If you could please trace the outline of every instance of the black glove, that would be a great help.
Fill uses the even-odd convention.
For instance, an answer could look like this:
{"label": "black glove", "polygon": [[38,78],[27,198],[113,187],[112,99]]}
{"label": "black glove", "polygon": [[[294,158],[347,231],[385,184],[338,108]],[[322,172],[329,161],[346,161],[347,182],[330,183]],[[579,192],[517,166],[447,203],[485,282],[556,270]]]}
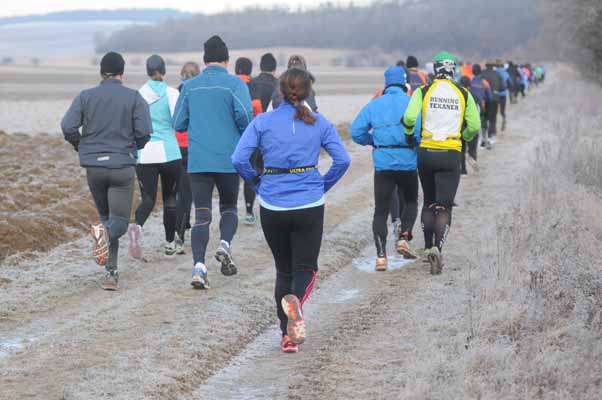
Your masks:
{"label": "black glove", "polygon": [[71,143],[73,147],[76,152],[78,152],[79,142],[80,141],[75,141],[77,142],[70,142],[70,145]]}
{"label": "black glove", "polygon": [[408,145],[408,146],[412,148],[417,146],[417,142],[415,136],[413,135],[405,135],[406,142]]}

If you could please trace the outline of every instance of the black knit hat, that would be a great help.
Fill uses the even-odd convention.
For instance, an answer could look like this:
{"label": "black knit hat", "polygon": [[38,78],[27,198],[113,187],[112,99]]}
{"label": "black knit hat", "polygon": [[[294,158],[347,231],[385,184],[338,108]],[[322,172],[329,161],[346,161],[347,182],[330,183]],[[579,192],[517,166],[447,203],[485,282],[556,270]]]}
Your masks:
{"label": "black knit hat", "polygon": [[235,73],[238,75],[251,75],[252,71],[252,66],[253,66],[252,62],[249,58],[243,57],[241,57],[236,60],[235,67]]}
{"label": "black knit hat", "polygon": [[482,71],[481,66],[478,64],[474,64],[472,67],[472,71],[474,75],[480,75]]}
{"label": "black knit hat", "polygon": [[159,72],[161,75],[165,75],[166,69],[165,63],[162,57],[158,55],[152,55],[147,59],[146,64],[147,72],[148,76],[153,76],[155,72]]}
{"label": "black knit hat", "polygon": [[101,68],[101,75],[108,75],[115,76],[124,74],[125,61],[121,54],[114,52],[109,52],[103,56],[100,66]]}
{"label": "black knit hat", "polygon": [[225,62],[229,60],[229,54],[227,46],[219,36],[214,35],[204,43],[204,54],[203,58],[205,63],[216,62]]}
{"label": "black knit hat", "polygon": [[262,71],[269,72],[273,72],[276,70],[277,66],[277,61],[273,54],[271,53],[267,53],[263,55],[262,56],[260,62],[260,70]]}
{"label": "black knit hat", "polygon": [[408,56],[406,62],[407,69],[408,68],[417,68],[419,65],[417,58],[414,56]]}

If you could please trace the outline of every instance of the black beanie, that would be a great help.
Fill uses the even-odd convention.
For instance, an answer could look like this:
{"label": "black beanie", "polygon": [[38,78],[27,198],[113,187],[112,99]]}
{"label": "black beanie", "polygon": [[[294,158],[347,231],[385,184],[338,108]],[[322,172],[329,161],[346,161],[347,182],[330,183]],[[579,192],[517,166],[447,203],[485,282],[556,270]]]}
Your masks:
{"label": "black beanie", "polygon": [[273,54],[271,53],[266,53],[261,57],[260,64],[260,70],[262,71],[269,72],[273,72],[276,70],[277,66],[277,61]]}
{"label": "black beanie", "polygon": [[240,75],[251,75],[252,71],[252,61],[249,59],[245,57],[241,57],[236,60],[235,67],[235,74]]}
{"label": "black beanie", "polygon": [[114,52],[109,52],[103,56],[100,66],[101,66],[101,75],[111,75],[113,76],[122,75],[124,72],[125,61],[121,54]]}
{"label": "black beanie", "polygon": [[472,67],[472,71],[474,75],[480,75],[482,71],[481,66],[478,64],[474,64]]}
{"label": "black beanie", "polygon": [[227,46],[219,36],[214,35],[204,43],[204,54],[203,58],[205,63],[216,62],[225,62],[229,60],[229,54]]}
{"label": "black beanie", "polygon": [[165,75],[166,71],[166,67],[163,58],[158,55],[152,55],[147,59],[146,63],[147,73],[149,77],[153,76],[155,72],[159,72],[161,75]]}
{"label": "black beanie", "polygon": [[417,68],[419,65],[417,58],[414,56],[408,56],[406,63],[407,68]]}

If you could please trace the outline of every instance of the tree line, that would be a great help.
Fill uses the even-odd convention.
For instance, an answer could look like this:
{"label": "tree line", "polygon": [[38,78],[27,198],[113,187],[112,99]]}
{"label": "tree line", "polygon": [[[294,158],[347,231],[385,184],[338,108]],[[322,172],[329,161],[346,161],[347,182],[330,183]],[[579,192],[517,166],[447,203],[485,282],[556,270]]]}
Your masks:
{"label": "tree line", "polygon": [[226,12],[214,15],[197,14],[189,18],[170,19],[160,24],[148,26],[133,26],[114,33],[107,38],[101,37],[96,44],[96,51],[153,52],[200,51],[205,40],[213,34],[219,34],[232,49],[272,47],[300,47],[397,50],[418,53],[445,49],[469,56],[476,55],[484,57],[500,56],[532,40],[537,36],[540,23],[536,2],[532,0],[485,1],[479,0],[408,0],[404,1],[380,1],[368,6],[336,6],[329,4],[310,10],[302,10],[250,8],[242,11]]}

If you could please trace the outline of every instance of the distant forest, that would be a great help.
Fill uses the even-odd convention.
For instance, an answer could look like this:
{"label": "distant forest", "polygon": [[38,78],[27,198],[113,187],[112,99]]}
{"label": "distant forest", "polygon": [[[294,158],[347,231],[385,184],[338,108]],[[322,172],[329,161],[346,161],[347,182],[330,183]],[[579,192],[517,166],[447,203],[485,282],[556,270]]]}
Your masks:
{"label": "distant forest", "polygon": [[158,23],[169,18],[181,18],[190,17],[192,14],[172,9],[166,8],[164,9],[132,9],[110,10],[89,10],[67,11],[55,12],[39,15],[33,15],[10,17],[0,18],[0,26],[27,23],[52,22],[76,22],[99,21],[128,21],[148,23]]}
{"label": "distant forest", "polygon": [[198,14],[188,18],[171,18],[159,24],[150,26],[134,26],[114,33],[107,37],[98,37],[95,50],[102,52],[112,50],[130,52],[202,51],[202,43],[213,34],[219,34],[232,49],[272,47],[304,47],[325,48],[380,49],[387,51],[421,52],[445,49],[467,55],[497,56],[528,43],[537,36],[540,23],[535,0],[503,0],[495,1],[473,0],[408,0],[376,2],[370,6],[340,6],[326,5],[307,11],[293,11],[278,8],[270,9],[253,8],[235,12],[226,12],[214,15]]}

